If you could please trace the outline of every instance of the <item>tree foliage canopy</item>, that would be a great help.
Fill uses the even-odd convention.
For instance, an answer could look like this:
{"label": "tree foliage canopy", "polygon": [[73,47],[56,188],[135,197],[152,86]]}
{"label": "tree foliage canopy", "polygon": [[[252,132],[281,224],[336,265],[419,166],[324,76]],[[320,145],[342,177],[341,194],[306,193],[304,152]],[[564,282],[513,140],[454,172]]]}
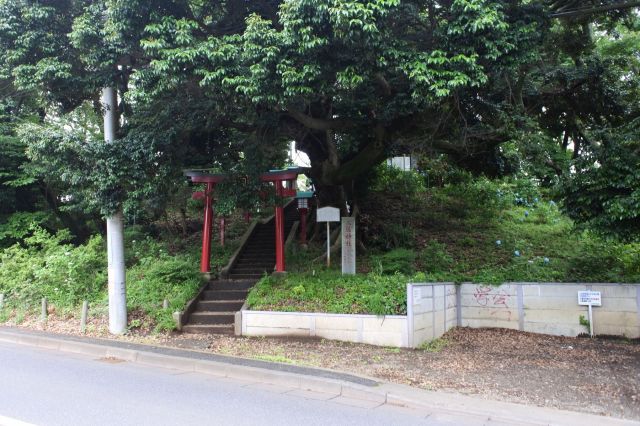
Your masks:
{"label": "tree foliage canopy", "polygon": [[[41,119],[21,131],[40,177],[55,175],[85,206],[98,207],[105,215],[124,202],[139,206],[141,200],[169,193],[167,182],[185,165],[215,167],[241,176],[284,165],[286,144],[291,141],[312,160],[308,172],[324,203],[358,202],[354,188],[365,183],[372,168],[390,155],[409,152],[427,157],[443,154],[460,167],[492,176],[523,170],[547,184],[561,183],[567,200],[567,211],[577,220],[627,235],[637,232],[640,211],[629,175],[637,159],[638,77],[638,11],[610,0],[569,1],[491,0],[289,0],[204,2],[195,0],[66,0],[62,1],[0,0],[0,80],[12,87],[5,97],[16,101],[26,96],[38,105]],[[89,106],[99,113],[99,89],[110,84],[119,88],[121,123],[118,142],[111,147],[99,146],[99,132],[68,132],[71,122]],[[597,197],[593,188],[615,178],[626,191],[603,190]],[[246,191],[227,191],[239,204],[250,205],[247,194],[256,189],[249,185]],[[613,160],[620,168],[604,167]]]}

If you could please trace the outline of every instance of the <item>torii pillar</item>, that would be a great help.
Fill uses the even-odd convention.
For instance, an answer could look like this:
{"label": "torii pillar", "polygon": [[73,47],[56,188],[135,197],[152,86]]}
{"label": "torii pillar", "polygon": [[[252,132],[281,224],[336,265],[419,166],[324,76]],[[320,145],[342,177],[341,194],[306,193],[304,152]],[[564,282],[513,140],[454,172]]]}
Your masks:
{"label": "torii pillar", "polygon": [[[282,203],[285,197],[296,197],[295,182],[300,171],[299,167],[282,170],[274,170],[261,175],[262,182],[274,182],[276,194],[275,219],[275,229],[276,273],[285,273],[285,267],[284,227],[284,211]],[[282,185],[286,182],[286,186]]]}
{"label": "torii pillar", "polygon": [[191,171],[185,171],[185,175],[189,177],[192,182],[198,184],[205,184],[206,188],[204,194],[204,210],[203,233],[202,241],[201,264],[200,271],[203,273],[209,273],[211,270],[210,264],[211,250],[211,239],[213,219],[213,192],[216,184],[224,180],[224,175],[216,174],[212,174],[200,171]]}

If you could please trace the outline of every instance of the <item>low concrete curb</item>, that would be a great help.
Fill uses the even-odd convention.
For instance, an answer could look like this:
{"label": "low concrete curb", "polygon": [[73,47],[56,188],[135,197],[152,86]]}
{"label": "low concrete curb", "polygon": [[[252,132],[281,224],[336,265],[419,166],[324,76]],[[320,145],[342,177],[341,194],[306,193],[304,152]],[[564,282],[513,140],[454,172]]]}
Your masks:
{"label": "low concrete curb", "polygon": [[406,407],[419,410],[470,416],[511,424],[528,425],[597,425],[601,426],[616,425],[640,425],[640,422],[540,407],[536,407],[504,402],[491,401],[462,395],[420,390],[406,386],[379,382],[373,379],[324,369],[303,367],[169,348],[98,339],[54,335],[46,333],[20,330],[0,327],[0,342],[25,345],[101,358],[114,358],[145,365],[263,383],[310,391],[328,393],[372,402]]}

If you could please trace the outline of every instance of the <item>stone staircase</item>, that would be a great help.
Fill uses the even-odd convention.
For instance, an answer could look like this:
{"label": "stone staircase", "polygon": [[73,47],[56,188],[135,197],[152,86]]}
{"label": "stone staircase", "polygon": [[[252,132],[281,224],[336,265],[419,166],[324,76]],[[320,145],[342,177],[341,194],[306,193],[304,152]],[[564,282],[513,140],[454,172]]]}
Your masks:
{"label": "stone staircase", "polygon": [[[228,279],[218,279],[210,281],[200,294],[194,311],[189,315],[187,324],[182,327],[182,332],[193,333],[203,333],[234,334],[234,327],[235,313],[240,310],[246,299],[248,292],[265,273],[271,273],[275,265],[275,219],[264,224],[258,223],[253,232],[240,252],[234,265],[229,271]],[[294,201],[285,208],[285,240],[294,223],[299,218]]]}

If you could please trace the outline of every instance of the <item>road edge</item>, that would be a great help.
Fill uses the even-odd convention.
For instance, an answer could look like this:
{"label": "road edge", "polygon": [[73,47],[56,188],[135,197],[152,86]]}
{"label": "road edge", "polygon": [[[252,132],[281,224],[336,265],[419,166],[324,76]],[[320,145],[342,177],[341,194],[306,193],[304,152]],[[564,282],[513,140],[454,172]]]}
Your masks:
{"label": "road edge", "polygon": [[464,395],[418,389],[408,386],[389,383],[381,383],[377,386],[366,386],[341,380],[283,371],[262,367],[237,365],[227,362],[183,357],[156,353],[139,348],[146,345],[150,349],[156,346],[137,344],[135,349],[112,346],[109,341],[101,340],[100,344],[65,339],[57,336],[32,334],[18,330],[0,330],[0,342],[30,346],[99,358],[115,358],[142,365],[210,375],[215,377],[254,381],[266,384],[289,387],[302,390],[335,394],[350,398],[404,407],[416,410],[434,410],[456,414],[484,417],[488,420],[524,425],[598,425],[605,426],[640,425],[635,421],[544,407],[531,406],[507,402],[488,400]]}

